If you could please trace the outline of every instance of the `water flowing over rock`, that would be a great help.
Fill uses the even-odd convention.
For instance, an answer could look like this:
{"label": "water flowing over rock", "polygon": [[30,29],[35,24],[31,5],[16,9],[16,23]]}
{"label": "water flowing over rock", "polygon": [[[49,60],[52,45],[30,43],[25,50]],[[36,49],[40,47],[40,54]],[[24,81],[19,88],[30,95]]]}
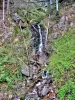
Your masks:
{"label": "water flowing over rock", "polygon": [[[42,25],[38,24],[34,24],[32,25],[31,26],[31,30],[32,34],[31,38],[33,38],[32,48],[34,52],[34,57],[32,57],[29,59],[29,61],[28,65],[25,65],[23,66],[21,71],[23,75],[30,77],[30,78],[32,81],[28,80],[27,83],[26,87],[26,91],[29,91],[27,92],[26,93],[25,100],[44,100],[43,97],[44,97],[50,93],[51,92],[52,94],[51,86],[53,82],[53,78],[51,77],[49,77],[49,73],[46,71],[42,71],[43,69],[41,67],[46,65],[46,63],[48,59],[48,58],[44,50],[45,48],[45,30]],[[35,82],[33,84],[32,80],[33,81]],[[33,88],[31,89],[29,89],[29,88],[30,85],[30,88]],[[38,79],[41,78],[41,80]],[[31,55],[32,56],[33,52]],[[55,94],[54,91],[53,93]],[[52,100],[54,100],[53,98]]]}
{"label": "water flowing over rock", "polygon": [[38,27],[40,36],[40,42],[38,52],[41,53],[42,53],[43,45],[42,41],[42,37],[41,28],[39,24],[38,23]]}
{"label": "water flowing over rock", "polygon": [[52,88],[53,78],[46,78],[42,80],[37,82],[34,86],[31,92],[28,92],[28,93],[25,98],[25,100],[44,100],[43,97],[44,97],[50,93],[54,93],[49,96],[53,95],[55,95],[51,97],[53,98],[50,100],[54,100],[56,94],[55,93],[56,89],[55,91],[53,88],[57,88],[55,87]]}
{"label": "water flowing over rock", "polygon": [[[33,24],[35,25],[31,25],[32,38],[31,36],[32,39],[33,37],[33,45],[32,43],[33,47],[32,45],[33,49],[32,47],[33,51],[36,52],[34,54],[36,55],[34,55],[36,59],[33,59],[33,58],[30,60],[28,65],[25,65],[23,66],[21,71],[23,75],[24,74],[26,76],[28,76],[32,78],[35,78],[36,77],[38,73],[41,68],[40,65],[45,65],[45,63],[47,59],[46,55],[44,53],[45,44],[44,46],[45,42],[45,32],[43,31],[45,31],[42,25],[38,24]],[[35,48],[37,50],[34,51]]]}
{"label": "water flowing over rock", "polygon": [[43,26],[39,24],[32,24],[31,27],[32,38],[34,38],[33,43],[33,50],[35,48],[36,49],[36,53],[34,53],[39,55],[41,52],[42,54],[45,47],[45,36],[46,38],[45,30]]}

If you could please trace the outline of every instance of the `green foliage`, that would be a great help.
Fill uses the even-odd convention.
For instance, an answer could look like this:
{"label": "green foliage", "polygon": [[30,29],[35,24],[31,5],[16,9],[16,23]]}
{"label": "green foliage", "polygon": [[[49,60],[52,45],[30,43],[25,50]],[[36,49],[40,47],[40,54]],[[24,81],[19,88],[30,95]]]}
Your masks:
{"label": "green foliage", "polygon": [[53,46],[54,44],[54,51],[53,51],[51,56],[50,61],[48,68],[48,69],[53,76],[55,77],[55,81],[57,84],[59,88],[58,93],[59,100],[75,100],[75,32],[74,30],[70,30],[58,39],[54,41]]}
{"label": "green foliage", "polygon": [[36,22],[40,22],[45,16],[46,15],[45,10],[41,10],[44,8],[40,8],[40,10],[37,8],[33,8],[35,9],[27,9],[26,11],[26,9],[22,11],[23,10],[18,9],[18,11],[17,11],[20,16],[21,16],[22,20],[26,22],[26,21],[30,23]]}
{"label": "green foliage", "polygon": [[27,35],[28,36],[30,32],[30,29],[27,27],[22,30],[21,30],[19,26],[14,26],[13,30],[13,34],[18,35],[25,35],[26,36]]}
{"label": "green foliage", "polygon": [[34,9],[32,10],[31,10],[29,14],[31,15],[29,15],[30,17],[30,23],[33,22],[40,22],[45,16],[45,12],[44,12],[40,10]]}
{"label": "green foliage", "polygon": [[[25,62],[27,62],[26,54],[25,49],[24,43],[23,40],[24,42],[23,38],[21,42],[18,37],[18,43],[17,42],[16,40],[15,42],[16,37],[14,36],[12,41],[8,42],[10,43],[6,42],[3,46],[0,47],[0,83],[2,83],[7,82],[8,84],[8,88],[11,87],[13,87],[14,81],[18,81],[22,79],[21,68]],[[16,35],[18,36],[18,34]]]}
{"label": "green foliage", "polygon": [[26,28],[23,30],[22,31],[24,35],[28,35],[30,32],[29,28]]}
{"label": "green foliage", "polygon": [[65,32],[65,35],[55,41],[54,44],[55,50],[52,54],[51,58],[50,59],[50,63],[48,67],[48,71],[49,69],[50,71],[54,76],[56,80],[57,81],[61,80],[62,77],[66,71],[66,70],[70,70],[68,69],[73,68],[71,69],[72,71],[74,67],[75,69],[75,61],[74,63],[75,59],[74,61],[75,55],[75,35],[73,30],[69,30],[66,34]]}
{"label": "green foliage", "polygon": [[17,34],[21,33],[20,27],[18,26],[14,26],[13,31],[13,33]]}
{"label": "green foliage", "polygon": [[[16,63],[16,60],[14,59],[16,59],[14,55],[13,54],[15,53],[12,53],[11,48],[5,46],[4,48],[4,46],[0,48],[0,82],[8,82],[8,84],[13,83],[14,80],[19,79],[17,80],[21,79],[21,75],[18,77],[15,75],[19,74],[19,71],[17,72],[13,69],[16,69],[18,70],[20,69],[15,67]],[[14,65],[15,68],[13,68]],[[9,68],[8,69],[8,67],[9,67]]]}
{"label": "green foliage", "polygon": [[[64,99],[67,100],[75,100],[75,86],[74,82],[68,81],[66,84],[59,89],[58,94],[59,100],[64,100]],[[65,98],[66,98],[67,99],[65,99]]]}

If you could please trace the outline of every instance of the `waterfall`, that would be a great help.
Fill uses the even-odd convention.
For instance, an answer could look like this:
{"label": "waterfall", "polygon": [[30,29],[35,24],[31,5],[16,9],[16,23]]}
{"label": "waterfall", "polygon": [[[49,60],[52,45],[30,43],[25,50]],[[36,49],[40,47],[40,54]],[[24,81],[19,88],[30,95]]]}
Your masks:
{"label": "waterfall", "polygon": [[42,53],[43,45],[42,38],[42,34],[40,25],[38,24],[39,33],[40,37],[40,42],[38,52]]}

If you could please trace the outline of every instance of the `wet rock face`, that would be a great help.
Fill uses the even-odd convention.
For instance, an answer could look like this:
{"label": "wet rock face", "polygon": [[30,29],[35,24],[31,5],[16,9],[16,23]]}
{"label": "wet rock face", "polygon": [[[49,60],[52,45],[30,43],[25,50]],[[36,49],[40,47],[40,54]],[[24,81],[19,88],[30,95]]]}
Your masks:
{"label": "wet rock face", "polygon": [[[39,31],[38,24],[32,24],[30,28],[31,30],[32,35],[31,38],[35,38],[33,40],[33,46],[32,44],[33,50],[35,48],[37,53],[37,50],[38,52],[40,41],[40,35]],[[45,46],[45,37],[46,33],[45,35],[45,30],[43,26],[41,25],[40,24],[42,38],[43,48],[44,50]]]}
{"label": "wet rock face", "polygon": [[40,99],[36,93],[29,93],[25,98],[25,100],[40,100]]}

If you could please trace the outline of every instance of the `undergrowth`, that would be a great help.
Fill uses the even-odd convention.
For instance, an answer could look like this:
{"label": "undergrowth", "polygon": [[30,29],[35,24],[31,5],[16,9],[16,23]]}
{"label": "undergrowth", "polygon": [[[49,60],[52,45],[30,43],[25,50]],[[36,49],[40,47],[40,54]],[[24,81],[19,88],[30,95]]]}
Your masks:
{"label": "undergrowth", "polygon": [[73,30],[69,30],[69,31],[64,34],[64,35],[59,38],[60,39],[55,40],[53,44],[55,49],[54,50],[51,56],[50,61],[48,68],[48,69],[53,76],[55,77],[55,81],[57,85],[58,89],[59,100],[75,100],[75,95],[74,97],[75,91],[75,85],[74,87],[75,81],[75,76],[74,78],[75,74],[75,70],[74,72],[75,68],[75,31]]}
{"label": "undergrowth", "polygon": [[[7,86],[8,89],[14,88],[15,84],[15,82],[17,82],[21,80],[22,80],[22,76],[21,69],[24,64],[27,63],[28,59],[27,60],[27,55],[25,43],[26,43],[27,47],[29,43],[28,44],[28,40],[25,39],[27,39],[26,36],[27,33],[25,33],[21,32],[16,26],[16,30],[12,31],[16,33],[11,34],[10,38],[11,39],[7,41],[3,44],[4,45],[0,47],[0,83],[5,83],[9,84]],[[0,88],[1,90],[1,86]],[[17,33],[18,32],[20,33]]]}

